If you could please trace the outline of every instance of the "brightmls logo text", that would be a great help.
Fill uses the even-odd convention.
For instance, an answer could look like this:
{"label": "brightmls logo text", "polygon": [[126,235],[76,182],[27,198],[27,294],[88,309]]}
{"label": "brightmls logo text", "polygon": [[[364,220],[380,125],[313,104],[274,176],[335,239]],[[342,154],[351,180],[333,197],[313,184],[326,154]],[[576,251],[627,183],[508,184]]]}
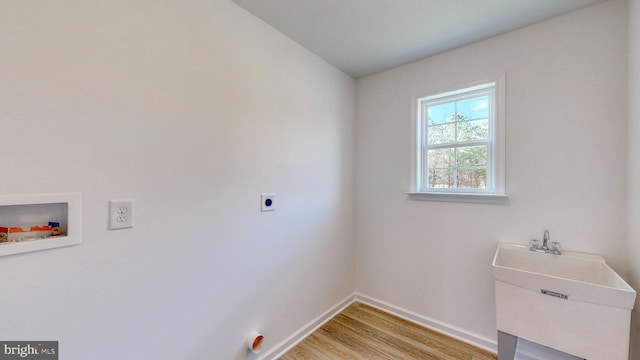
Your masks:
{"label": "brightmls logo text", "polygon": [[58,341],[0,341],[0,360],[19,360],[23,359],[34,360],[58,360]]}

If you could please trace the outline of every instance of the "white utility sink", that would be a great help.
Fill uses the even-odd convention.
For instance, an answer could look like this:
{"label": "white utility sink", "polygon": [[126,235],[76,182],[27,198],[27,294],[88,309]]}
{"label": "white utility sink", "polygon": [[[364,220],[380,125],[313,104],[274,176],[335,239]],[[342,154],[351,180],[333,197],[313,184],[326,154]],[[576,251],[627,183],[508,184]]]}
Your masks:
{"label": "white utility sink", "polygon": [[543,289],[570,296],[571,300],[579,301],[603,305],[632,309],[634,304],[636,293],[623,279],[608,266],[602,257],[595,255],[566,251],[559,255],[546,254],[529,251],[529,246],[523,245],[501,243],[496,252],[493,263],[495,280],[499,280],[509,284],[539,292]]}
{"label": "white utility sink", "polygon": [[561,256],[530,251],[527,245],[500,243],[493,259],[496,298],[497,330],[591,360],[628,360],[630,315],[636,298],[636,292],[617,274],[612,270],[600,256],[568,251],[563,251]]}

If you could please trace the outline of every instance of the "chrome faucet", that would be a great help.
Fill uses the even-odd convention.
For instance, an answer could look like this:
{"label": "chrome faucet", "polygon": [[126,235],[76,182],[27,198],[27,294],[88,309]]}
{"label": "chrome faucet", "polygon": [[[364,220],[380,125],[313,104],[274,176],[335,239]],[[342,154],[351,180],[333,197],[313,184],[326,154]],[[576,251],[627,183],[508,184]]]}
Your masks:
{"label": "chrome faucet", "polygon": [[551,242],[551,247],[549,247],[548,243],[550,239],[549,231],[544,229],[543,242],[542,247],[538,247],[539,241],[533,238],[530,242],[530,250],[536,252],[551,254],[558,255],[562,255],[560,250],[561,246],[559,242]]}

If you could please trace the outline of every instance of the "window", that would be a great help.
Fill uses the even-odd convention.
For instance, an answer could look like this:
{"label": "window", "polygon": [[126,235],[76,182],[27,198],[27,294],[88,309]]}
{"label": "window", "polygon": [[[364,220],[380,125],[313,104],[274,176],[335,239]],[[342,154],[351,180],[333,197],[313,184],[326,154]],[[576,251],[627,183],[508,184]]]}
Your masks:
{"label": "window", "polygon": [[505,195],[504,168],[504,76],[497,79],[474,84],[457,90],[420,97],[415,97],[414,140],[413,179],[411,195],[432,194],[451,198],[450,194],[461,195],[478,195],[503,197]]}

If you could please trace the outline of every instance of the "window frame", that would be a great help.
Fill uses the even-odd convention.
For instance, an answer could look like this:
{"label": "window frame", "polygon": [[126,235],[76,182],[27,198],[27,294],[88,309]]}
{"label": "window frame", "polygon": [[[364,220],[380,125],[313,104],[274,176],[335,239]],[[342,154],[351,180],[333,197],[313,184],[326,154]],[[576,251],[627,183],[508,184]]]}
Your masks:
{"label": "window frame", "polygon": [[[507,197],[506,193],[505,142],[505,91],[506,73],[498,76],[488,77],[478,81],[461,85],[449,87],[447,91],[426,91],[412,96],[412,108],[411,177],[410,190],[407,194],[411,200],[428,200],[462,202],[478,202],[499,203],[504,201]],[[489,88],[493,88],[494,107],[490,109],[489,120],[489,133],[487,167],[487,189],[444,188],[440,189],[428,188],[422,188],[423,178],[427,176],[424,168],[426,164],[426,152],[429,147],[422,143],[428,135],[423,125],[422,112],[422,101],[444,102],[459,101],[463,98],[476,96],[480,93],[486,93]],[[457,142],[456,147],[472,145],[476,143],[487,143],[486,139],[481,141]]]}

